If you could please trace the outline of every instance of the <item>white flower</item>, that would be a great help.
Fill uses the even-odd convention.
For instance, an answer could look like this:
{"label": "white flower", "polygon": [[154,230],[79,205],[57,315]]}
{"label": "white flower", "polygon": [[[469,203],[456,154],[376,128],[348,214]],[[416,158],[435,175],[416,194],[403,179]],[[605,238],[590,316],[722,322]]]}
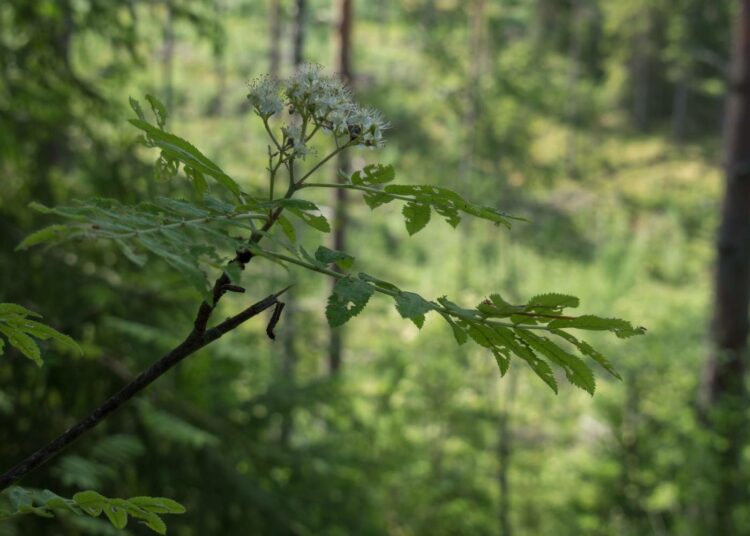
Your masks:
{"label": "white flower", "polygon": [[250,91],[247,97],[256,111],[261,117],[266,118],[279,113],[283,110],[283,103],[280,96],[280,88],[278,82],[267,76],[264,76],[253,81],[250,86]]}

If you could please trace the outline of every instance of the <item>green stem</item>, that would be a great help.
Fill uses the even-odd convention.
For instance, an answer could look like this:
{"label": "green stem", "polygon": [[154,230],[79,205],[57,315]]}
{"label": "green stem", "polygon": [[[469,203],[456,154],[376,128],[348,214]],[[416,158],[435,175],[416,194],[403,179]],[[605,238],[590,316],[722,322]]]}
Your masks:
{"label": "green stem", "polygon": [[294,188],[297,189],[301,188],[305,180],[326,163],[332,158],[342,151],[349,147],[351,144],[351,142],[346,144],[339,147],[332,152],[320,161],[312,168],[298,181],[294,184]]}
{"label": "green stem", "polygon": [[267,118],[262,118],[263,123],[266,130],[270,138],[273,142],[279,152],[279,153],[283,152],[281,146],[274,135],[268,123],[268,122]]}

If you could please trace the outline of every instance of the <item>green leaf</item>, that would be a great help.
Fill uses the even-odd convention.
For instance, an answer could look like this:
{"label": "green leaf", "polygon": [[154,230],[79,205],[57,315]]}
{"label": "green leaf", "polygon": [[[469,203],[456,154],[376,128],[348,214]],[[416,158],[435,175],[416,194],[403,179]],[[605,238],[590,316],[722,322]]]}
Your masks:
{"label": "green leaf", "polygon": [[168,112],[164,104],[155,97],[149,94],[146,94],[146,98],[150,105],[156,119],[158,126],[163,129],[165,126],[168,116]]}
{"label": "green leaf", "polygon": [[450,316],[441,311],[440,314],[452,328],[453,334],[456,341],[460,346],[466,343],[469,337],[463,327],[459,326]]}
{"label": "green leaf", "polygon": [[284,233],[287,237],[292,243],[296,243],[296,232],[294,227],[290,220],[284,216],[280,215],[277,220],[277,222]]}
{"label": "green leaf", "polygon": [[591,370],[582,360],[564,350],[548,338],[537,335],[528,330],[522,329],[517,329],[516,332],[529,346],[565,370],[566,375],[571,383],[585,390],[593,396],[596,386],[595,379]]}
{"label": "green leaf", "polygon": [[403,207],[402,212],[405,218],[406,229],[410,235],[414,235],[419,231],[426,226],[430,219],[430,205],[421,204],[409,202]]}
{"label": "green leaf", "polygon": [[630,322],[616,318],[604,318],[592,315],[584,315],[573,319],[561,319],[555,320],[549,323],[549,327],[557,329],[573,328],[596,331],[610,331],[620,338],[626,338],[644,334],[646,330],[642,327],[633,327]]}
{"label": "green leaf", "polygon": [[373,287],[360,279],[355,279],[351,277],[346,277],[338,280],[334,287],[326,308],[326,314],[330,327],[336,327],[342,325],[354,316],[358,315],[363,309],[374,292]]}
{"label": "green leaf", "polygon": [[41,367],[43,363],[39,348],[32,338],[19,329],[7,324],[0,323],[0,332],[7,338],[10,345],[16,348],[26,357],[32,360],[37,366]]}
{"label": "green leaf", "polygon": [[394,296],[397,310],[402,317],[413,321],[417,327],[421,329],[424,323],[426,313],[434,309],[433,305],[416,293],[408,292],[401,292]]}
{"label": "green leaf", "polygon": [[83,353],[79,345],[70,337],[46,325],[36,321],[26,319],[23,323],[23,329],[29,334],[37,338],[44,340],[50,338],[55,340],[65,346],[82,355]]}
{"label": "green leaf", "polygon": [[157,497],[139,496],[128,499],[128,502],[146,510],[159,514],[180,514],[185,513],[186,509],[183,505],[171,499],[163,497]]}
{"label": "green leaf", "polygon": [[447,299],[448,298],[444,296],[437,299],[438,303],[444,307],[451,314],[465,320],[474,320],[479,317],[478,313],[472,309],[468,309],[461,307]]}
{"label": "green leaf", "polygon": [[240,200],[241,192],[239,185],[213,162],[204,155],[195,147],[184,139],[155,127],[142,119],[130,119],[129,122],[146,133],[149,139],[153,144],[161,149],[166,156],[175,159],[192,168],[214,178],[218,182],[224,186]]}
{"label": "green leaf", "polygon": [[141,106],[138,100],[134,99],[133,97],[129,97],[129,102],[131,107],[136,114],[138,118],[145,121],[145,116]]}
{"label": "green leaf", "polygon": [[576,346],[581,353],[591,358],[595,361],[613,376],[621,380],[623,379],[608,359],[602,354],[586,342],[578,339],[569,333],[559,330],[552,330],[552,333],[562,338]]}
{"label": "green leaf", "polygon": [[343,252],[332,250],[324,246],[319,246],[315,253],[315,259],[325,265],[335,263],[343,270],[348,270],[352,265],[354,261],[354,257]]}
{"label": "green leaf", "polygon": [[326,218],[321,215],[313,215],[307,212],[293,208],[288,208],[289,212],[300,218],[303,222],[315,229],[322,232],[329,233],[331,228]]}
{"label": "green leaf", "polygon": [[118,529],[123,529],[127,526],[128,515],[124,508],[121,508],[111,503],[104,505],[103,510],[105,514],[114,527]]}
{"label": "green leaf", "polygon": [[28,316],[37,318],[41,318],[41,315],[24,307],[17,304],[11,303],[0,303],[0,317],[7,317],[13,315],[25,317]]}
{"label": "green leaf", "polygon": [[34,232],[25,237],[16,247],[16,251],[25,250],[32,246],[49,242],[55,242],[63,239],[69,231],[68,227],[64,225],[54,224],[41,229]]}
{"label": "green leaf", "polygon": [[198,197],[201,198],[208,192],[209,186],[205,178],[204,174],[200,171],[191,166],[185,166],[184,170],[188,178],[192,180],[194,188]]}
{"label": "green leaf", "polygon": [[375,277],[361,271],[358,275],[359,279],[373,284],[378,287],[379,287],[388,291],[393,291],[400,292],[400,289],[395,285],[391,283]]}
{"label": "green leaf", "polygon": [[365,202],[371,210],[373,210],[378,207],[385,204],[389,203],[394,200],[394,198],[384,193],[380,193],[366,192],[363,196]]}
{"label": "green leaf", "polygon": [[507,302],[497,293],[493,293],[485,300],[478,305],[477,308],[480,312],[489,317],[506,317],[518,312],[523,311],[524,308],[519,306],[513,305]]}
{"label": "green leaf", "polygon": [[88,490],[86,491],[79,492],[73,495],[72,499],[83,511],[92,516],[95,517],[99,516],[108,502],[108,499],[95,491]]}
{"label": "green leaf", "polygon": [[544,294],[535,296],[529,300],[526,306],[528,311],[545,312],[549,312],[550,310],[559,311],[565,308],[575,308],[579,306],[579,300],[577,297],[563,294],[553,293]]}
{"label": "green leaf", "polygon": [[392,165],[374,164],[369,164],[362,169],[354,172],[351,176],[351,183],[357,185],[363,185],[367,186],[371,185],[388,183],[395,179],[395,171]]}
{"label": "green leaf", "polygon": [[143,519],[144,519],[146,526],[155,532],[164,536],[167,532],[167,528],[164,522],[157,514],[149,512]]}

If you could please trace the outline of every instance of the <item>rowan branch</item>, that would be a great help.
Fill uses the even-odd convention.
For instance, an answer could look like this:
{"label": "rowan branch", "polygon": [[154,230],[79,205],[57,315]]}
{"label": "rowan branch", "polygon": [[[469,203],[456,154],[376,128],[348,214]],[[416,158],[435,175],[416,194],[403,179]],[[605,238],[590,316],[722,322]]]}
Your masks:
{"label": "rowan branch", "polygon": [[[278,302],[277,298],[290,287],[282,290],[263,299],[210,329],[205,329],[206,324],[215,306],[205,302],[201,305],[192,330],[185,340],[145,370],[83,419],[46,445],[15,465],[0,476],[0,491],[15,483],[33,470],[50,460],[86,432],[94,428],[122,405],[181,361],[240,325],[274,305]],[[223,286],[229,279],[223,274],[217,281],[214,287],[214,304],[226,290]]]}

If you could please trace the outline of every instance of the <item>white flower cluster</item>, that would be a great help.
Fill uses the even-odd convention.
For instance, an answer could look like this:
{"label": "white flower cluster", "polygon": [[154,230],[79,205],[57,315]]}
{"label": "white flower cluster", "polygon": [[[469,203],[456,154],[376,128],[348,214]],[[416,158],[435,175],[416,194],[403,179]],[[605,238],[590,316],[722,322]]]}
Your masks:
{"label": "white flower cluster", "polygon": [[264,76],[256,79],[250,84],[250,90],[247,97],[253,107],[260,116],[266,119],[275,114],[279,113],[283,110],[284,104],[281,98],[279,82],[268,76]]}
{"label": "white flower cluster", "polygon": [[[383,133],[388,127],[381,114],[376,110],[359,106],[352,99],[350,91],[336,78],[324,75],[320,66],[313,64],[305,64],[290,79],[280,84],[266,77],[257,80],[252,84],[248,98],[259,115],[265,119],[281,112],[286,105],[291,113],[298,113],[316,126],[331,132],[337,137],[345,136],[358,145],[373,147],[381,146],[384,142]],[[284,131],[289,133],[289,139],[294,140],[295,150],[304,150],[304,142],[292,133],[294,127],[286,127]]]}

